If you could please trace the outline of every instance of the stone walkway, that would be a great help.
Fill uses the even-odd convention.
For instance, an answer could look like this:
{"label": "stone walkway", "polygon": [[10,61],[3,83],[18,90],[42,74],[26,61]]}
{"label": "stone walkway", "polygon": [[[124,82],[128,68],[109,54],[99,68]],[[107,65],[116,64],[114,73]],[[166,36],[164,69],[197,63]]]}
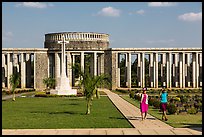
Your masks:
{"label": "stone walkway", "polygon": [[108,96],[113,103],[118,109],[127,119],[132,125],[135,128],[97,128],[77,129],[2,129],[2,134],[5,135],[202,135],[202,129],[195,130],[188,128],[174,128],[165,123],[158,119],[148,114],[146,120],[142,121],[141,122],[141,117],[139,108],[136,107],[123,99],[118,95],[106,89],[102,89]]}

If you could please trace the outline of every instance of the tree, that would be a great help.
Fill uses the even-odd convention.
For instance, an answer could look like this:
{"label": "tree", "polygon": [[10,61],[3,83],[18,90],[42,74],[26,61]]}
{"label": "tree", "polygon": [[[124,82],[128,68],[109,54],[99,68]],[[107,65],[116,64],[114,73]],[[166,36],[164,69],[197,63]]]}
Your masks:
{"label": "tree", "polygon": [[13,93],[13,97],[12,100],[15,101],[15,90],[19,84],[20,82],[20,76],[18,72],[16,72],[11,75],[10,76],[9,82],[11,86],[11,92]]}
{"label": "tree", "polygon": [[[102,74],[98,76],[91,75],[91,73],[89,71],[90,68],[88,63],[85,64],[85,68],[84,72],[79,69],[78,70],[79,75],[81,78],[80,83],[79,81],[79,85],[83,92],[85,97],[86,97],[87,103],[87,107],[86,114],[90,114],[92,102],[95,95],[98,99],[100,98],[100,94],[97,88],[99,87],[103,87],[105,85],[110,85],[110,82],[107,76],[108,75]],[[76,64],[71,68],[75,69],[77,65]]]}

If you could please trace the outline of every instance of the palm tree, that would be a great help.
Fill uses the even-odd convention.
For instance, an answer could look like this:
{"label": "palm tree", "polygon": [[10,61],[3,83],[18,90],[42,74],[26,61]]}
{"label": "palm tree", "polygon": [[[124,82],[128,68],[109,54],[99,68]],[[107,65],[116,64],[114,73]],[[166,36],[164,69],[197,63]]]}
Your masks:
{"label": "palm tree", "polygon": [[54,89],[55,85],[55,79],[51,77],[47,77],[49,78],[45,78],[44,77],[43,82],[46,86],[46,93],[49,93],[49,89]]}
{"label": "palm tree", "polygon": [[[96,96],[96,98],[100,98],[100,95],[98,90],[96,89],[99,87],[103,87],[105,85],[108,87],[110,84],[109,80],[107,76],[108,75],[102,74],[98,76],[91,75],[89,72],[89,64],[85,64],[86,66],[84,72],[82,72],[79,68],[78,72],[81,79],[79,83],[79,87],[80,86],[83,92],[85,97],[86,97],[87,103],[87,107],[86,114],[90,114],[91,107],[94,96]],[[76,66],[76,63],[73,67],[75,70],[77,65]]]}
{"label": "palm tree", "polygon": [[11,86],[11,92],[13,93],[13,97],[12,100],[15,101],[15,90],[19,84],[20,82],[20,76],[18,72],[15,73],[11,75],[10,76],[9,82]]}

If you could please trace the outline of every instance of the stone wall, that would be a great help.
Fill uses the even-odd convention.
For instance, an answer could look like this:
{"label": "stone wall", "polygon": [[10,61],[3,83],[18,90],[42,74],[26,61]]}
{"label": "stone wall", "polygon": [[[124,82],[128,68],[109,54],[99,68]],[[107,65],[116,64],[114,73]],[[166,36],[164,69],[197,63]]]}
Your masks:
{"label": "stone wall", "polygon": [[109,75],[110,77],[111,85],[111,89],[114,90],[117,88],[117,65],[116,67],[117,63],[116,64],[117,60],[117,57],[116,59],[117,53],[110,51],[112,50],[107,50],[106,52],[105,50],[104,59],[104,73]]}
{"label": "stone wall", "polygon": [[35,89],[38,90],[45,89],[46,87],[43,83],[43,79],[48,77],[48,57],[47,53],[35,53],[35,73],[34,71],[35,79],[34,77],[35,81],[34,79]]}
{"label": "stone wall", "polygon": [[[90,49],[97,50],[103,50],[108,48],[109,46],[109,42],[105,42],[101,41],[97,40],[99,41],[69,41],[69,44],[64,45],[66,46],[66,49],[82,50],[92,50]],[[46,42],[46,40],[44,43],[44,47],[47,48],[54,50],[60,50],[61,48],[61,44],[59,44],[55,42]]]}

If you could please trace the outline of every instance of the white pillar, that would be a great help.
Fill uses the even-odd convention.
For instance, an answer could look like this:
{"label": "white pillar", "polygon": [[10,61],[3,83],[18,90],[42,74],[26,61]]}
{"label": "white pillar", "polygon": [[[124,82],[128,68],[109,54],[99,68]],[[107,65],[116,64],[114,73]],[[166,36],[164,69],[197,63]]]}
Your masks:
{"label": "white pillar", "polygon": [[81,71],[84,72],[84,52],[81,52]]}
{"label": "white pillar", "polygon": [[36,54],[34,52],[33,56],[34,60],[33,58],[34,66],[34,89],[36,89],[36,82],[37,84],[36,77]]}
{"label": "white pillar", "polygon": [[183,85],[183,81],[182,79],[183,75],[182,77],[183,71],[183,54],[181,54],[183,53],[179,54],[179,86],[181,89]]}
{"label": "white pillar", "polygon": [[171,79],[172,72],[171,74],[172,66],[172,53],[169,53],[169,88],[173,87],[172,86],[171,82],[172,84],[172,77]]}
{"label": "white pillar", "polygon": [[168,88],[169,88],[169,84],[170,82],[169,78],[170,78],[169,74],[170,68],[170,63],[169,59],[170,61],[170,57],[169,53],[167,53],[166,58],[166,68],[167,66],[166,73],[166,77],[167,85],[166,83],[167,87]]}
{"label": "white pillar", "polygon": [[67,52],[67,76],[69,80],[69,84],[72,85],[72,66],[71,53],[69,52]]}
{"label": "white pillar", "polygon": [[131,88],[131,53],[127,53],[128,58],[127,59],[127,82],[128,86],[126,87]]}
{"label": "white pillar", "polygon": [[[75,72],[73,68],[72,71],[72,85],[75,86]],[[76,55],[72,54],[72,65],[76,64],[75,63],[75,56]]]}
{"label": "white pillar", "polygon": [[58,53],[55,53],[55,79],[59,78],[60,76],[60,72],[61,74],[60,69],[61,71],[60,66],[60,58]]}
{"label": "white pillar", "polygon": [[141,65],[142,63],[141,67],[142,65],[142,87],[145,87],[145,53],[143,51],[142,56],[142,60]]}
{"label": "white pillar", "polygon": [[163,86],[167,86],[166,85],[164,74],[163,71],[164,73],[164,69],[166,62],[166,53],[163,53],[162,56],[162,65],[161,66],[162,70],[161,68],[163,76],[162,80]]}
{"label": "white pillar", "polygon": [[175,53],[175,87],[178,87],[178,53]]}
{"label": "white pillar", "polygon": [[128,54],[127,53],[123,54],[125,55],[125,79],[126,85],[128,88]]}
{"label": "white pillar", "polygon": [[97,52],[94,52],[94,76],[97,76]]}
{"label": "white pillar", "polygon": [[156,83],[155,81],[155,87],[158,88],[158,72],[159,74],[158,69],[158,53],[156,53],[155,56],[155,64],[156,62],[155,66],[156,64],[155,68],[156,66],[155,70],[156,68],[155,74],[156,72],[155,76],[155,79]]}
{"label": "white pillar", "polygon": [[137,58],[138,56],[138,61],[137,70],[138,82],[138,86],[141,86],[141,64],[140,53],[136,54],[138,55]]}
{"label": "white pillar", "polygon": [[190,53],[188,53],[187,56],[187,79],[188,87],[192,86],[190,84]]}
{"label": "white pillar", "polygon": [[119,55],[117,55],[118,61],[117,60],[118,66],[117,64],[118,68],[117,66],[118,72],[118,78],[117,76],[118,80],[118,87],[120,87],[120,53],[116,53]]}
{"label": "white pillar", "polygon": [[183,60],[182,69],[183,67],[182,75],[183,77],[182,76],[183,82],[183,88],[185,88],[185,82],[186,84],[185,79],[185,72],[186,74],[185,65],[185,53],[182,54],[183,56],[182,62]]}
{"label": "white pillar", "polygon": [[196,53],[192,53],[192,59],[193,63],[192,61],[193,65],[192,63],[193,67],[193,76],[192,74],[193,82],[193,88],[196,88]]}
{"label": "white pillar", "polygon": [[200,85],[202,88],[202,53],[198,54],[200,55],[199,60],[200,58],[199,66],[200,64],[200,70],[199,73],[200,71],[199,76]]}
{"label": "white pillar", "polygon": [[11,56],[13,54],[8,53],[7,56],[7,71],[8,69],[7,81],[8,89],[11,88],[10,82],[9,81],[10,77],[13,73],[13,67],[12,62],[13,60]]}
{"label": "white pillar", "polygon": [[21,53],[21,88],[26,88],[26,65],[24,55],[24,53]]}
{"label": "white pillar", "polygon": [[199,67],[198,56],[198,52],[196,52],[196,88],[200,87],[199,86],[199,78],[198,80],[199,76],[198,78],[199,74]]}
{"label": "white pillar", "polygon": [[151,82],[150,80],[151,86],[152,87],[154,87],[154,81],[153,83],[154,73],[155,73],[154,70],[153,61],[154,63],[153,57],[153,53],[150,53],[150,76]]}
{"label": "white pillar", "polygon": [[5,74],[6,70],[5,65],[6,67],[5,62],[5,56],[6,55],[2,54],[2,69],[3,69],[5,70],[3,71],[4,70],[1,71],[5,73],[3,73],[2,78],[2,88],[5,88]]}

